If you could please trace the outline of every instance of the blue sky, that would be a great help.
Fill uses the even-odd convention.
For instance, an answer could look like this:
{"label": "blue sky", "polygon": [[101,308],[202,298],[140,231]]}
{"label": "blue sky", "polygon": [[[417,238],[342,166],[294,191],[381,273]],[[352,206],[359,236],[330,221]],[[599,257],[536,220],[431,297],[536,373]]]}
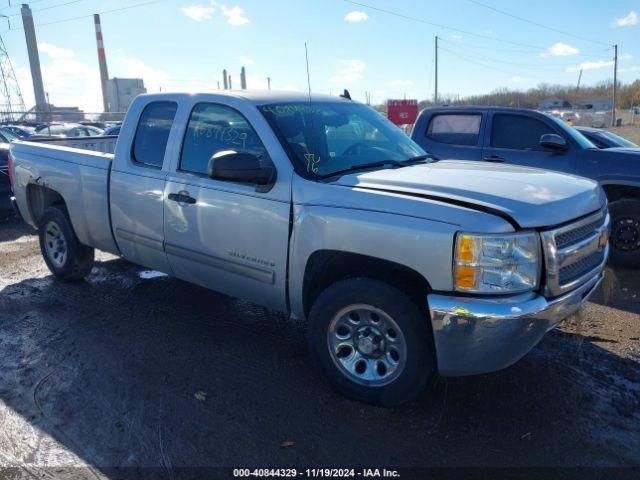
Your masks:
{"label": "blue sky", "polygon": [[[337,93],[348,87],[354,97],[363,101],[367,90],[376,103],[389,98],[416,97],[421,99],[433,96],[434,35],[441,37],[439,91],[444,94],[465,95],[488,92],[498,87],[527,88],[542,83],[576,84],[580,67],[584,69],[582,84],[592,84],[612,77],[612,44],[619,44],[620,79],[627,83],[640,77],[640,0],[553,0],[524,1],[485,0],[358,0],[364,4],[418,20],[413,20],[341,0],[217,0],[163,0],[136,8],[103,14],[102,22],[110,76],[143,78],[149,91],[214,91],[225,67],[234,75],[234,86],[240,86],[237,77],[242,64],[247,67],[249,88],[266,88],[266,76],[271,77],[274,89],[307,89],[304,43],[309,45],[312,90]],[[31,4],[34,13],[45,87],[55,105],[78,105],[89,111],[99,111],[101,103],[94,29],[91,14],[138,4],[146,0],[34,0]],[[14,63],[27,105],[34,104],[20,15],[10,17],[12,29],[0,28],[7,49]],[[569,35],[518,20],[481,5],[477,2],[562,31]],[[0,15],[19,14],[19,7],[8,7],[8,0],[0,0]],[[428,23],[451,27],[459,31],[434,26]]]}

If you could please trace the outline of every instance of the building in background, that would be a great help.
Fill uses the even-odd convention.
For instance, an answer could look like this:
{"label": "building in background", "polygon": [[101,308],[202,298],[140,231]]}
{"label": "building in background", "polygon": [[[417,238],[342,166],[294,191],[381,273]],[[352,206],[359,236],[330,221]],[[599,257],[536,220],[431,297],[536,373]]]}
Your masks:
{"label": "building in background", "polygon": [[539,102],[538,107],[539,110],[554,110],[571,109],[573,108],[572,104],[568,101],[557,97],[552,97],[543,100]]}
{"label": "building in background", "polygon": [[126,112],[135,97],[141,94],[147,93],[143,79],[119,78],[112,78],[107,81],[107,94],[108,112],[119,113]]}
{"label": "building in background", "polygon": [[592,110],[601,110],[610,111],[613,107],[613,98],[610,96],[602,96],[598,97],[594,97],[581,100],[577,106],[579,108],[587,109]]}

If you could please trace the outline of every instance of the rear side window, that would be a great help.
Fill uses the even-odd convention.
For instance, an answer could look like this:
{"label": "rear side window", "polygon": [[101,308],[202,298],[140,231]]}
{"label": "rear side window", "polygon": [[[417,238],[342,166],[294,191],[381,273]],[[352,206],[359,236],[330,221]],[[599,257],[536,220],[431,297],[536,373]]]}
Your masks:
{"label": "rear side window", "polygon": [[177,104],[174,102],[154,102],[146,106],[141,116],[137,128],[133,148],[133,159],[136,163],[157,168],[162,168],[164,158],[169,135],[177,109]]}
{"label": "rear side window", "polygon": [[431,120],[427,130],[427,136],[433,140],[442,143],[472,146],[478,145],[481,120],[481,114],[441,114],[433,117]]}
{"label": "rear side window", "polygon": [[545,123],[537,119],[523,115],[503,114],[495,114],[493,118],[491,138],[491,146],[497,148],[502,148],[520,150],[540,150],[540,140],[542,135],[556,133],[552,128]]}
{"label": "rear side window", "polygon": [[258,156],[263,164],[270,164],[266,150],[255,131],[243,115],[231,107],[215,104],[202,103],[194,106],[184,140],[179,170],[203,175],[207,174],[209,160],[213,155],[225,151],[232,151],[248,153]]}

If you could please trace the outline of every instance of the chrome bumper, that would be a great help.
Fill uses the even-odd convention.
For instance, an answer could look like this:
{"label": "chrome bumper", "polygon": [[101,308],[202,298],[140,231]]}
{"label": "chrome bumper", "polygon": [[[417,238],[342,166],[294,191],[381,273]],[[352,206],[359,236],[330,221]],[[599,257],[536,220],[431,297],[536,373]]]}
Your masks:
{"label": "chrome bumper", "polygon": [[433,329],[439,373],[444,376],[457,376],[487,373],[505,368],[516,362],[532,349],[548,331],[561,321],[578,310],[596,290],[604,278],[604,272],[601,273],[574,290],[559,297],[549,300],[536,294],[527,294],[510,297],[494,298],[479,298],[459,297],[436,294],[427,295]]}

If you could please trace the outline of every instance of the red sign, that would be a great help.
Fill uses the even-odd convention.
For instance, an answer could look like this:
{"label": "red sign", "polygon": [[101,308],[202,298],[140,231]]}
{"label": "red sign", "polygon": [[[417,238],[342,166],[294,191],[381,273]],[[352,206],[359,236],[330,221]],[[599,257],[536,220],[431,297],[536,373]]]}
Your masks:
{"label": "red sign", "polygon": [[388,114],[388,119],[393,123],[397,125],[403,125],[414,124],[418,115],[418,100],[388,100],[387,104]]}

